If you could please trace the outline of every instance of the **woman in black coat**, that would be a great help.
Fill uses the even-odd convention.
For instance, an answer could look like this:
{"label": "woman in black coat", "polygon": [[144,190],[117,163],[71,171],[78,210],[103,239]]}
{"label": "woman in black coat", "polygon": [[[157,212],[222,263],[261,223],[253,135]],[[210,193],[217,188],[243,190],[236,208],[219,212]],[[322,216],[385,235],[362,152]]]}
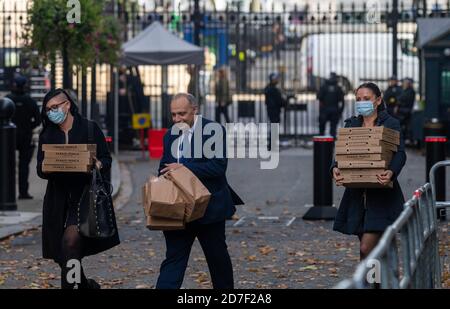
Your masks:
{"label": "woman in black coat", "polygon": [[[44,99],[41,112],[43,127],[39,137],[39,145],[37,159],[37,172],[40,177],[48,180],[43,206],[42,245],[43,257],[52,259],[61,266],[61,288],[74,288],[75,284],[67,282],[66,274],[73,266],[67,264],[68,260],[75,259],[81,263],[83,257],[104,251],[119,244],[119,238],[117,232],[113,237],[102,239],[85,238],[78,232],[78,209],[77,205],[84,187],[91,179],[89,174],[81,173],[43,173],[42,166],[44,155],[42,148],[42,144],[85,144],[92,140],[97,146],[95,161],[96,166],[105,178],[109,174],[112,160],[103,133],[96,123],[92,122],[91,136],[88,140],[88,120],[81,116],[73,99],[68,93],[61,89],[57,89],[48,93]],[[81,282],[77,287],[82,288],[97,288],[101,287],[92,279],[87,279],[81,267]]]}
{"label": "woman in black coat", "polygon": [[[346,188],[335,220],[333,229],[343,233],[357,235],[360,240],[360,259],[364,259],[373,249],[377,244],[387,226],[393,223],[402,211],[405,200],[397,178],[406,162],[406,157],[403,137],[400,133],[400,144],[397,151],[394,155],[387,170],[378,176],[379,183],[385,185],[393,180],[393,188],[367,189],[358,189]],[[345,120],[345,127],[364,127],[383,126],[401,132],[400,124],[398,120],[392,117],[386,112],[380,89],[373,83],[363,83],[356,91],[356,109],[359,115]],[[335,161],[332,166],[332,173],[337,185],[342,185],[343,179]]]}

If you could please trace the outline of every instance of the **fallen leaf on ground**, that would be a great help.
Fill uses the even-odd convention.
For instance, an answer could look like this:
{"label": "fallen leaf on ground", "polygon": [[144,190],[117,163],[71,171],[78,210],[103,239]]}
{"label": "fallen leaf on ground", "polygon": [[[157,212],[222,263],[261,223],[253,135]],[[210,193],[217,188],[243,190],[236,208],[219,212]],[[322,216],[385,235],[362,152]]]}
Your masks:
{"label": "fallen leaf on ground", "polygon": [[313,265],[308,265],[310,266],[301,267],[299,270],[299,271],[312,270],[318,270],[318,269],[317,267]]}
{"label": "fallen leaf on ground", "polygon": [[275,249],[269,246],[266,246],[259,248],[259,252],[263,255],[266,255],[274,251]]}

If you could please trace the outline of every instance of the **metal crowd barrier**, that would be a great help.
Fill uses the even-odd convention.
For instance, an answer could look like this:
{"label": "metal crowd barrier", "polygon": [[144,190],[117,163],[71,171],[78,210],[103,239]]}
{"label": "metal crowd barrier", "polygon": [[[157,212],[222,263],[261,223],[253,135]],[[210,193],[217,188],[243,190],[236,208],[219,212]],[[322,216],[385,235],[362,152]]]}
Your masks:
{"label": "metal crowd barrier", "polygon": [[378,244],[365,260],[358,265],[352,278],[341,281],[333,288],[340,289],[363,289],[379,287],[383,289],[395,288],[441,288],[441,269],[439,253],[438,228],[436,209],[443,209],[450,206],[450,201],[435,201],[435,173],[438,168],[450,166],[450,160],[437,162],[430,170],[430,182],[415,191],[414,196],[404,204],[404,210],[393,224],[387,228]]}
{"label": "metal crowd barrier", "polygon": [[438,168],[440,168],[450,166],[450,160],[445,160],[447,161],[442,161],[438,162],[434,165],[432,167],[430,170],[430,177],[429,177],[433,192],[433,198],[435,202],[435,206],[439,211],[443,211],[445,214],[445,209],[450,206],[450,201],[436,201],[435,183],[436,179],[436,172]]}

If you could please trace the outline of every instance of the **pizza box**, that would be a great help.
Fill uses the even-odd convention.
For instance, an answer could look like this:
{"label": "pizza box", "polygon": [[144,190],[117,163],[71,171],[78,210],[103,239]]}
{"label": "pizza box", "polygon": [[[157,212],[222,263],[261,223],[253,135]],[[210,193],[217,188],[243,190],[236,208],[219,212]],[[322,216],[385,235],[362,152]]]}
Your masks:
{"label": "pizza box", "polygon": [[69,151],[73,152],[84,151],[96,152],[96,144],[44,144],[42,145],[42,149],[45,153],[45,151]]}
{"label": "pizza box", "polygon": [[342,161],[348,161],[352,162],[357,161],[386,161],[390,162],[392,158],[392,152],[383,152],[385,153],[369,154],[337,154],[336,156],[336,160],[338,163]]}
{"label": "pizza box", "polygon": [[48,164],[44,162],[42,165],[42,170],[44,173],[49,172],[74,172],[87,173],[91,171],[92,169],[92,165],[80,164]]}
{"label": "pizza box", "polygon": [[344,148],[365,147],[379,146],[383,147],[388,150],[390,150],[396,152],[398,149],[396,145],[379,139],[370,139],[366,140],[337,140],[335,143],[335,147]]}
{"label": "pizza box", "polygon": [[385,160],[380,160],[382,161],[338,161],[338,168],[341,169],[351,169],[355,168],[357,169],[362,168],[366,169],[369,168],[373,168],[375,169],[380,168],[387,169],[389,165],[390,162]]}

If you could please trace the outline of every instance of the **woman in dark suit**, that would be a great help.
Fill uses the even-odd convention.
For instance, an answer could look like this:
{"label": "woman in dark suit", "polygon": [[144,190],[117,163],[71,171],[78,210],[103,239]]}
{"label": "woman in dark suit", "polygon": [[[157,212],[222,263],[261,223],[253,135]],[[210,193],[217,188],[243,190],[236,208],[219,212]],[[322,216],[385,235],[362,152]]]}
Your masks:
{"label": "woman in dark suit", "polygon": [[[48,181],[43,207],[42,243],[43,257],[52,259],[61,266],[61,288],[75,288],[75,283],[68,282],[67,275],[72,266],[67,264],[68,260],[77,259],[80,263],[83,257],[101,252],[119,244],[119,238],[117,232],[112,237],[103,239],[85,238],[78,231],[78,206],[84,186],[91,180],[89,173],[43,173],[42,166],[44,155],[42,148],[42,144],[87,144],[89,140],[97,145],[95,160],[96,168],[100,170],[105,178],[109,174],[112,160],[103,133],[97,124],[86,119],[81,116],[74,101],[68,93],[60,88],[48,93],[44,99],[41,112],[43,127],[39,137],[39,145],[37,159],[37,172],[40,177]],[[93,279],[87,279],[81,267],[81,281],[77,288],[101,288]],[[88,122],[92,127],[92,136],[88,137]]]}
{"label": "woman in dark suit", "polygon": [[[403,209],[404,197],[397,179],[406,161],[406,157],[403,137],[400,133],[400,144],[397,151],[393,156],[389,166],[384,172],[377,176],[380,184],[386,185],[393,180],[393,188],[369,189],[362,189],[346,188],[336,217],[333,229],[343,233],[357,235],[360,241],[360,258],[364,260],[377,244],[386,228],[395,221]],[[388,114],[385,108],[380,89],[373,83],[363,83],[356,91],[356,101],[355,105],[358,115],[345,120],[345,127],[364,127],[383,126],[401,132],[400,122]],[[342,185],[342,177],[335,161],[330,169],[337,185]]]}

